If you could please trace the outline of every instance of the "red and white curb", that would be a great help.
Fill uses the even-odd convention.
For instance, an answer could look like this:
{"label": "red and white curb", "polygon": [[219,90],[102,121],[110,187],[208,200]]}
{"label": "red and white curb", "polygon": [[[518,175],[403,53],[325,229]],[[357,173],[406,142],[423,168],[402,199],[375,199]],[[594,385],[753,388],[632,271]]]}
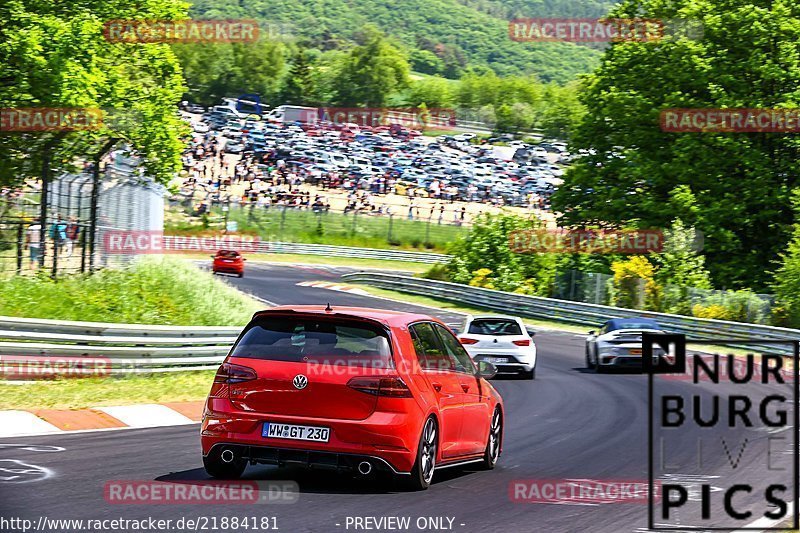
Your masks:
{"label": "red and white curb", "polygon": [[362,289],[344,284],[319,281],[307,281],[303,282],[300,282],[295,285],[299,286],[319,288],[361,295],[364,296],[372,296],[368,292]]}
{"label": "red and white curb", "polygon": [[45,409],[25,410],[0,410],[0,438],[59,434],[80,431],[87,431],[178,426],[198,423],[202,417],[203,401],[189,401],[163,404],[144,404],[120,406],[102,406],[88,409],[66,410]]}

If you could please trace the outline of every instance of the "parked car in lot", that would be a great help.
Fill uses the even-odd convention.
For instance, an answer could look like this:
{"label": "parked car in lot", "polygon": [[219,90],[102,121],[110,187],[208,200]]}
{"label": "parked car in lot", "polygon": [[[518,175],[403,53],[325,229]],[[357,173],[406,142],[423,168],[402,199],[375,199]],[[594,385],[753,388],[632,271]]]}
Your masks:
{"label": "parked car in lot", "polygon": [[242,153],[245,148],[244,142],[231,140],[226,142],[224,148],[224,152],[229,153],[235,154]]}
{"label": "parked car in lot", "polygon": [[509,373],[517,374],[528,379],[534,379],[536,374],[537,352],[533,337],[536,333],[527,328],[519,317],[495,315],[476,316],[468,315],[462,333],[458,335],[458,339],[476,363],[487,362],[494,364],[497,368],[498,374]]}
{"label": "parked car in lot", "polygon": [[494,375],[494,365],[484,362],[476,366],[451,331],[442,322],[425,315],[373,309],[312,306],[279,306],[255,314],[219,368],[206,403],[201,429],[203,462],[207,473],[216,478],[238,478],[250,463],[285,465],[297,464],[317,469],[344,470],[366,476],[378,471],[405,480],[412,489],[427,489],[436,469],[470,463],[493,469],[502,451],[504,414],[502,398],[484,377]]}
{"label": "parked car in lot", "polygon": [[607,320],[597,331],[591,330],[586,340],[585,352],[586,366],[600,373],[613,368],[642,368],[642,332],[663,333],[661,326],[653,319],[641,317],[634,318],[619,318]]}
{"label": "parked car in lot", "polygon": [[238,251],[232,250],[219,250],[215,255],[211,256],[213,262],[212,265],[212,273],[216,274],[219,273],[234,274],[241,278],[244,274],[244,261],[246,260]]}

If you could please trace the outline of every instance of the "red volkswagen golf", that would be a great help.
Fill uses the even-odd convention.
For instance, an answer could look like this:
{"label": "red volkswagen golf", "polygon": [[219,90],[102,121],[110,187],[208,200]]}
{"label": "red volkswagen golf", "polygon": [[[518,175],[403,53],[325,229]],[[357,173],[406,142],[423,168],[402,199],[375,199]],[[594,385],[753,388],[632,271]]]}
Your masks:
{"label": "red volkswagen golf", "polygon": [[437,468],[477,462],[487,469],[494,468],[502,449],[504,415],[501,397],[484,377],[494,374],[492,363],[482,363],[478,370],[450,329],[430,316],[372,309],[307,306],[284,306],[257,313],[245,328],[216,375],[204,412],[201,434],[204,467],[212,477],[237,479],[249,464],[298,465],[349,471],[365,476],[380,471],[404,478],[412,488],[427,489]]}
{"label": "red volkswagen golf", "polygon": [[234,274],[241,278],[244,274],[244,261],[246,261],[238,251],[232,250],[219,250],[216,255],[210,257],[213,259],[212,268],[213,274],[222,273]]}

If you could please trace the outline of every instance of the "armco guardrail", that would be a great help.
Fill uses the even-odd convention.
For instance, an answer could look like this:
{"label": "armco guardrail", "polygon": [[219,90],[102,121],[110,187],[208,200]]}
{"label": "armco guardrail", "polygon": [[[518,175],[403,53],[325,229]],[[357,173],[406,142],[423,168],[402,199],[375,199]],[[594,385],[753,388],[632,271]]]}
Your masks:
{"label": "armco guardrail", "polygon": [[396,261],[426,263],[430,264],[447,262],[451,257],[447,255],[424,252],[419,252],[385,249],[364,248],[300,243],[276,242],[260,242],[257,248],[257,252],[316,255],[357,258],[391,260]]}
{"label": "armco guardrail", "polygon": [[[310,255],[389,260],[396,261],[425,263],[429,264],[447,262],[451,256],[443,254],[399,250],[353,247],[317,244],[282,242],[258,241],[251,250],[255,253],[276,253]],[[180,248],[173,241],[178,237],[184,236],[166,235],[163,238],[165,246],[171,246],[176,249]]]}
{"label": "armco guardrail", "polygon": [[[349,274],[342,277],[351,282],[368,284],[376,287],[415,294],[510,314],[577,324],[598,326],[611,317],[652,317],[666,330],[684,334],[691,340],[755,339],[760,340],[800,340],[800,330],[728,321],[705,319],[592,304],[524,295],[440,281],[391,274],[369,272]],[[766,352],[791,353],[790,346],[760,345],[748,342],[747,347],[757,348]]]}
{"label": "armco guardrail", "polygon": [[7,369],[25,363],[30,357],[67,358],[103,358],[108,360],[111,374],[121,374],[216,369],[222,361],[241,330],[236,327],[198,327],[97,323],[9,317],[0,317],[0,359]]}

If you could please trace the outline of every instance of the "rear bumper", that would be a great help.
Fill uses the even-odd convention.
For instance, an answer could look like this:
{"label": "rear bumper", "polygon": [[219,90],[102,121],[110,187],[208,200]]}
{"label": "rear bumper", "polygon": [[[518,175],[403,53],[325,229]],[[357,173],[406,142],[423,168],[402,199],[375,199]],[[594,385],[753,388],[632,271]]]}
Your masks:
{"label": "rear bumper", "polygon": [[357,472],[361,462],[368,462],[372,469],[395,474],[408,475],[410,472],[399,472],[385,459],[376,455],[342,453],[327,451],[303,450],[263,446],[253,446],[221,442],[214,445],[208,453],[217,453],[224,449],[231,449],[237,458],[242,458],[252,464],[267,464],[279,466],[298,465],[313,469],[352,472]]}
{"label": "rear bumper", "polygon": [[529,358],[523,359],[518,355],[514,355],[499,353],[482,353],[474,356],[474,361],[477,362],[489,359],[490,360],[497,357],[506,358],[507,362],[500,363],[492,362],[497,369],[498,374],[515,373],[529,372],[535,368],[536,362],[535,354]]}
{"label": "rear bumper", "polygon": [[633,369],[641,369],[643,365],[642,364],[642,356],[614,356],[612,360],[606,362],[605,359],[612,356],[601,356],[598,361],[601,366],[608,368]]}
{"label": "rear bumper", "polygon": [[215,265],[211,268],[213,272],[234,273],[236,274],[243,273],[243,267],[239,266],[231,265]]}
{"label": "rear bumper", "polygon": [[[258,414],[234,410],[229,400],[212,398],[207,405],[201,426],[202,454],[207,455],[216,445],[239,446],[247,449],[250,460],[272,464],[295,463],[346,469],[351,464],[357,465],[361,457],[373,458],[373,466],[377,468],[376,462],[386,463],[389,470],[399,473],[409,473],[413,467],[423,418],[414,414],[399,412],[375,412],[366,419],[360,420],[325,419],[295,416]],[[327,427],[331,429],[328,443],[262,437],[263,422],[272,422]]]}

